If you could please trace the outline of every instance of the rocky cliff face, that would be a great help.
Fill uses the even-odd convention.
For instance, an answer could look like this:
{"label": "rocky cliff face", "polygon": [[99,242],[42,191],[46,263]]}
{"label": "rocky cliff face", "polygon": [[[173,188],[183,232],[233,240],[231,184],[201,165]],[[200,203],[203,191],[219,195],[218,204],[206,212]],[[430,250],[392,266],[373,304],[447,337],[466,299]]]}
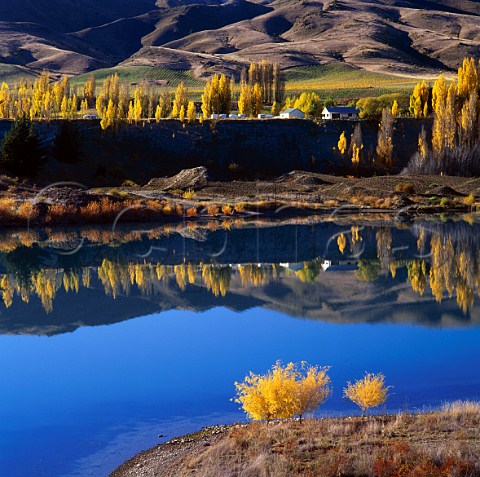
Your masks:
{"label": "rocky cliff face", "polygon": [[[121,125],[115,130],[103,132],[96,121],[77,121],[82,147],[80,159],[76,164],[59,163],[53,156],[51,145],[59,127],[60,121],[35,124],[49,158],[38,180],[42,181],[61,180],[76,180],[88,185],[117,185],[128,179],[145,184],[152,178],[174,175],[184,169],[201,166],[206,166],[213,180],[236,178],[273,178],[295,169],[326,173],[348,174],[353,172],[348,157],[342,157],[336,150],[339,135],[345,130],[348,139],[358,121],[329,121],[317,123],[305,120],[258,120],[206,122],[201,125],[187,125],[175,120],[166,120],[158,124],[153,123],[136,126]],[[424,121],[398,119],[396,125],[394,137],[395,153],[395,166],[392,172],[397,172],[403,168],[417,148],[417,138]],[[374,122],[361,121],[365,164],[370,164],[375,152],[378,125]],[[0,121],[0,135],[10,128],[10,121]],[[370,174],[376,172],[369,165],[359,172]]]}

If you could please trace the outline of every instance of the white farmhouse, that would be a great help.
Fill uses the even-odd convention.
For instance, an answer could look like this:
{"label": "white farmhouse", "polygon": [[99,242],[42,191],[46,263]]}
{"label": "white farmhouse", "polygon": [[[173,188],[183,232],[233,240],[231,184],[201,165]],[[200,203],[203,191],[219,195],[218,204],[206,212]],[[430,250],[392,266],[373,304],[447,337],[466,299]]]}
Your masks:
{"label": "white farmhouse", "polygon": [[280,113],[280,118],[285,119],[304,119],[305,115],[302,111],[297,108],[289,108]]}
{"label": "white farmhouse", "polygon": [[324,108],[322,112],[322,119],[329,119],[327,120],[336,119],[358,119],[360,111],[354,107],[342,106],[330,106]]}

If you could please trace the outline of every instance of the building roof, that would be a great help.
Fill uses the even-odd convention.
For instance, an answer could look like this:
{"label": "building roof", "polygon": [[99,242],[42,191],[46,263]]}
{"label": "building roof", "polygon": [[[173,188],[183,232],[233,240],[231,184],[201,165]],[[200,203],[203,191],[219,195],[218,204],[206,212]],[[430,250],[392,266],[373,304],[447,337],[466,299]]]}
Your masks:
{"label": "building roof", "polygon": [[290,113],[294,111],[298,111],[303,114],[305,114],[302,111],[297,108],[289,108],[281,112],[281,114]]}
{"label": "building roof", "polygon": [[357,108],[353,107],[343,106],[328,106],[330,107],[325,107],[326,110],[331,113],[357,114],[360,112]]}

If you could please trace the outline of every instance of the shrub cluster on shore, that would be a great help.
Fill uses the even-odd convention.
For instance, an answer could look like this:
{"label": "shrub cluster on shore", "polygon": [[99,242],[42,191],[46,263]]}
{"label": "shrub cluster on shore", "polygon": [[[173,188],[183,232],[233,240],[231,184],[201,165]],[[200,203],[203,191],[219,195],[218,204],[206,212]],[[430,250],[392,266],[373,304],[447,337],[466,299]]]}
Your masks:
{"label": "shrub cluster on shore", "polygon": [[[328,398],[331,394],[332,390],[328,373],[329,367],[310,366],[305,362],[297,364],[291,362],[285,365],[278,361],[266,374],[261,375],[250,372],[241,383],[235,382],[237,393],[235,402],[241,404],[243,409],[249,417],[255,420],[265,420],[293,418],[297,415],[301,421],[304,415],[315,412]],[[380,406],[386,402],[390,386],[386,386],[383,374],[366,373],[363,378],[353,383],[348,382],[344,390],[344,396],[360,407],[363,417],[368,409]]]}

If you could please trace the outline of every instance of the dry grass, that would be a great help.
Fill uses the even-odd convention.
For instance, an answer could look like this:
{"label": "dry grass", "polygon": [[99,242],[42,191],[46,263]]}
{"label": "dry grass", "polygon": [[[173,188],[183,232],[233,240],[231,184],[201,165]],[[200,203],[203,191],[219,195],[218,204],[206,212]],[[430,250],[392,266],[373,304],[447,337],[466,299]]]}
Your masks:
{"label": "dry grass", "polygon": [[193,217],[197,216],[197,208],[195,207],[191,207],[186,210],[186,216],[189,217]]}
{"label": "dry grass", "polygon": [[244,212],[245,210],[245,203],[241,202],[240,202],[234,205],[236,206],[234,208],[235,212],[239,214]]}
{"label": "dry grass", "polygon": [[400,182],[396,184],[395,189],[396,192],[401,192],[405,193],[412,194],[415,192],[413,184],[404,182]]}
{"label": "dry grass", "polygon": [[415,415],[407,414],[361,418],[332,418],[316,420],[276,422],[272,424],[256,423],[233,427],[220,439],[187,457],[177,469],[163,475],[188,476],[273,476],[277,477],[310,476],[332,477],[336,476],[401,477],[472,477],[480,475],[480,437],[478,429],[480,422],[480,404],[473,402],[457,402],[446,405],[436,412]]}

